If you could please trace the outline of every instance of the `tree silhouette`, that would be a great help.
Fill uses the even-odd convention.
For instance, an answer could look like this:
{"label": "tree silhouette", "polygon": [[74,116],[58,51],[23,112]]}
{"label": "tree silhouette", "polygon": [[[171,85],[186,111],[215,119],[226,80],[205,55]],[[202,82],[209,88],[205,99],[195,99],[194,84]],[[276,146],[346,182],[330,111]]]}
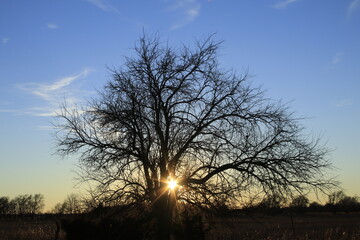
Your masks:
{"label": "tree silhouette", "polygon": [[66,199],[61,203],[57,203],[52,211],[53,213],[60,214],[76,214],[81,213],[83,209],[82,209],[80,197],[78,195],[74,194],[71,194],[66,197]]}
{"label": "tree silhouette", "polygon": [[[162,44],[158,38],[151,38],[143,36],[135,46],[135,57],[127,57],[122,68],[111,70],[112,78],[100,93],[98,98],[89,101],[87,105],[75,109],[65,105],[59,115],[57,138],[58,146],[58,153],[64,156],[80,152],[81,177],[85,181],[93,181],[94,190],[104,199],[124,204],[132,202],[150,203],[158,220],[159,226],[165,232],[161,238],[167,238],[174,207],[179,200],[206,208],[224,199],[236,198],[249,188],[261,189],[265,194],[301,192],[308,187],[325,190],[333,183],[323,175],[324,170],[330,166],[325,157],[327,149],[320,145],[318,139],[311,139],[305,136],[302,126],[284,104],[266,98],[261,88],[251,86],[247,75],[241,76],[221,68],[217,58],[217,52],[221,43],[213,41],[211,37],[202,41],[197,41],[194,47],[186,46],[174,48]],[[172,180],[177,181],[177,186],[170,189],[167,183]]]}
{"label": "tree silhouette", "polygon": [[10,202],[9,197],[0,197],[0,215],[3,214],[9,214],[10,212]]}
{"label": "tree silhouette", "polygon": [[294,210],[298,213],[303,213],[308,209],[309,205],[309,200],[306,196],[302,195],[300,195],[292,199],[292,200],[289,206],[292,210]]}
{"label": "tree silhouette", "polygon": [[360,208],[359,198],[356,196],[351,197],[346,195],[342,190],[331,193],[328,197],[328,201],[325,206],[334,213],[338,211],[343,211],[347,212],[354,211],[358,211]]}
{"label": "tree silhouette", "polygon": [[295,197],[290,204],[290,207],[297,208],[304,208],[308,207],[309,203],[309,201],[307,197],[303,195],[301,195],[296,197]]}
{"label": "tree silhouette", "polygon": [[19,195],[15,197],[15,198],[11,200],[7,197],[4,197],[0,198],[0,214],[37,214],[41,212],[44,207],[44,196],[41,194],[35,194],[33,195],[26,194],[22,195]]}
{"label": "tree silhouette", "polygon": [[328,203],[332,205],[334,205],[338,204],[346,197],[345,193],[341,190],[339,191],[334,192],[330,194],[329,193],[328,199]]}

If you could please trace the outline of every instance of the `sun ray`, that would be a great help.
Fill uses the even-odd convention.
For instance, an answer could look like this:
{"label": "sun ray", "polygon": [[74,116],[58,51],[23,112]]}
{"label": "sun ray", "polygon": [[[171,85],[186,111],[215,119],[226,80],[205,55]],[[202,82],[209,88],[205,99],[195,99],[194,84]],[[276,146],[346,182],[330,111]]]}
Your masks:
{"label": "sun ray", "polygon": [[176,180],[171,179],[170,181],[169,179],[168,183],[167,181],[168,187],[170,190],[174,190],[178,185]]}

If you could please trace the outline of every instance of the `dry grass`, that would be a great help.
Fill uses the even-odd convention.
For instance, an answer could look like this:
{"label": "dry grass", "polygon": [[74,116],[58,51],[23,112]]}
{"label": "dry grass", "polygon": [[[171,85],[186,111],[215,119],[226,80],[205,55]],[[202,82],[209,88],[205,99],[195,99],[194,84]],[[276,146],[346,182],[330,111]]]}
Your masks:
{"label": "dry grass", "polygon": [[[207,218],[205,226],[207,230],[206,239],[211,240],[230,240],[234,239],[257,240],[285,240],[289,239],[306,240],[314,239],[335,240],[353,240],[360,239],[360,214],[306,214],[308,215],[294,216],[291,221],[291,216],[258,216],[254,215],[246,216],[238,216],[218,218]],[[0,240],[54,240],[56,232],[56,221],[51,219],[35,220],[28,219],[26,220],[13,219],[11,220],[0,220]],[[61,230],[58,240],[65,240],[65,234]]]}
{"label": "dry grass", "polygon": [[[37,220],[25,219],[27,220],[19,219],[13,219],[11,220],[0,220],[0,240],[54,240],[56,235],[56,224],[55,220]],[[65,240],[65,234],[61,231],[60,231],[58,240]]]}
{"label": "dry grass", "polygon": [[209,223],[210,230],[207,235],[207,240],[218,240],[223,239],[230,240],[234,239],[257,240],[270,240],[274,239],[279,240],[295,239],[300,240],[320,239],[329,240],[345,240],[349,239],[353,240],[360,239],[360,214],[341,214],[337,215],[329,214],[306,214],[308,215],[292,216],[243,216],[212,219]]}

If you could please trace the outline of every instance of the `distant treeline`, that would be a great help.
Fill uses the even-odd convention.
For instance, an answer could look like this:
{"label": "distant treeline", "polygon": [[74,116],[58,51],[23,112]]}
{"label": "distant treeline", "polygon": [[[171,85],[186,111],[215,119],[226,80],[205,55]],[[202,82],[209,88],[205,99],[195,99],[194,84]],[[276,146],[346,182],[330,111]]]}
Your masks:
{"label": "distant treeline", "polygon": [[8,197],[0,197],[0,214],[4,215],[7,214],[19,214],[17,215],[23,214],[21,215],[30,214],[40,214],[44,207],[44,196],[41,194],[33,194],[35,195],[23,194],[25,195],[21,195],[14,197],[16,198],[11,199]]}
{"label": "distant treeline", "polygon": [[[239,210],[251,213],[278,214],[290,211],[295,213],[316,212],[360,212],[360,199],[356,196],[348,196],[342,191],[332,192],[328,197],[328,201],[324,204],[321,204],[315,201],[311,202],[306,196],[302,195],[289,199],[278,194],[274,194],[264,198],[260,201],[251,203],[239,209],[225,204],[220,204],[209,210],[221,213],[226,213]],[[24,195],[19,195],[12,199],[8,197],[0,197],[0,215],[18,215],[41,214],[44,207],[44,196],[41,194],[36,194],[32,195],[26,194]],[[96,210],[99,206],[103,206],[103,204],[92,199],[90,200],[75,194],[69,194],[63,202],[56,204],[54,208],[47,213],[56,214],[77,214],[89,212]],[[114,207],[119,205],[114,204],[110,204]]]}
{"label": "distant treeline", "polygon": [[[41,194],[25,194],[17,196],[12,199],[6,196],[0,196],[0,215],[24,215],[39,214],[43,213],[44,206],[44,196]],[[69,194],[63,202],[57,203],[53,209],[46,213],[59,214],[76,214],[86,212],[93,209],[84,204],[88,201],[86,201],[81,199],[78,195],[74,194]]]}
{"label": "distant treeline", "polygon": [[354,212],[360,212],[360,206],[359,197],[355,196],[352,197],[345,195],[343,191],[338,191],[333,193],[328,196],[328,200],[325,204],[321,204],[315,201],[311,202],[306,196],[301,195],[294,198],[289,202],[288,200],[284,198],[279,195],[275,194],[264,199],[260,202],[255,204],[251,204],[241,209],[250,212],[257,212],[271,214],[276,214],[286,212],[304,213],[307,212],[347,212],[345,213]]}

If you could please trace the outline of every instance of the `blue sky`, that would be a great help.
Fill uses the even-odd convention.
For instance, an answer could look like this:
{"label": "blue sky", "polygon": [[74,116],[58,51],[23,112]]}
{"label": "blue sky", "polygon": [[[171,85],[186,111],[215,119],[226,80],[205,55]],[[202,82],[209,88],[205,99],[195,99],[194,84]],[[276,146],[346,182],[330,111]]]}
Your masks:
{"label": "blue sky", "polygon": [[66,98],[67,104],[80,104],[87,98],[96,97],[96,89],[100,89],[110,77],[107,67],[120,67],[124,56],[132,56],[134,45],[144,31],[151,35],[158,34],[171,45],[187,44],[215,33],[215,40],[224,40],[219,56],[222,67],[234,70],[240,74],[247,70],[251,75],[254,86],[261,85],[266,89],[268,97],[288,102],[290,109],[300,116],[306,118],[303,122],[310,134],[322,137],[327,146],[334,151],[329,157],[337,169],[332,173],[337,176],[348,195],[360,195],[360,158],[357,151],[360,147],[360,0],[264,0],[260,1],[246,0],[140,0],[134,1],[102,0],[0,0],[0,196],[41,193],[45,195],[48,210],[69,194],[80,190],[75,185],[76,156],[64,159],[54,154],[53,130],[50,123],[59,106]]}

